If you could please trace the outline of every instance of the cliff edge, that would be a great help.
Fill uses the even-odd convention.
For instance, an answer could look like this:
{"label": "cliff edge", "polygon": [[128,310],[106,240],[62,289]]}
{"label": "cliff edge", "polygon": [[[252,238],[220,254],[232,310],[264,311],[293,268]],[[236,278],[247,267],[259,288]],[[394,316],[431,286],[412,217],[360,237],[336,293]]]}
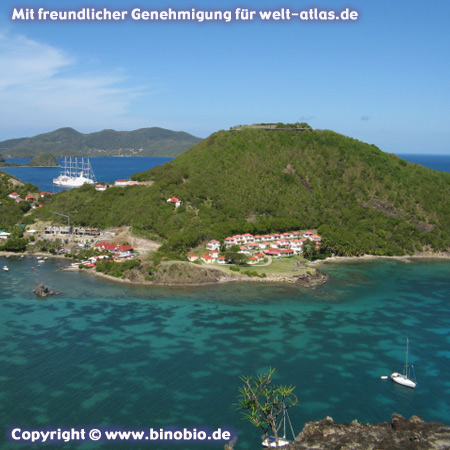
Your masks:
{"label": "cliff edge", "polygon": [[362,424],[357,421],[351,423],[341,424],[335,422],[329,417],[320,421],[307,423],[302,431],[296,438],[295,442],[288,447],[289,450],[338,450],[446,450],[450,449],[450,427],[434,422],[425,422],[417,416],[413,416],[408,420],[398,414],[393,414],[390,423],[370,424]]}

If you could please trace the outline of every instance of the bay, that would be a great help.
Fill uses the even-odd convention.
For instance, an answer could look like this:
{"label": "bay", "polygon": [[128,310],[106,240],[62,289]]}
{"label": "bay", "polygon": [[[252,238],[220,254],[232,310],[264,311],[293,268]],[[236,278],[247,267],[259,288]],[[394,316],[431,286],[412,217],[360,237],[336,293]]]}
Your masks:
{"label": "bay", "polygon": [[[238,436],[237,449],[258,449],[261,432],[241,419],[236,404],[241,374],[250,375],[277,367],[276,383],[294,384],[300,401],[290,414],[297,434],[306,422],[330,416],[341,423],[357,419],[362,422],[388,421],[394,411],[408,417],[415,414],[427,420],[450,424],[450,377],[449,372],[450,346],[450,261],[416,260],[410,263],[388,260],[359,261],[324,265],[322,269],[330,275],[330,281],[312,291],[294,286],[251,283],[184,289],[132,286],[98,279],[92,274],[57,271],[64,260],[49,260],[39,268],[33,259],[0,258],[0,265],[8,264],[10,271],[0,273],[0,419],[5,437],[11,428],[104,427],[134,429],[178,427],[230,430]],[[188,442],[177,445],[160,442],[153,446],[136,443],[127,445],[100,442],[93,444],[71,443],[57,446],[66,449],[96,448],[221,449],[224,443],[209,444]],[[412,390],[380,378],[402,368],[406,335],[410,338],[419,386]],[[30,291],[40,282],[62,292],[60,296],[38,301]],[[4,448],[23,448],[16,443],[8,443],[5,438]],[[56,448],[40,444],[26,448]]]}
{"label": "bay", "polygon": [[[93,168],[97,181],[109,183],[119,179],[128,179],[135,173],[147,170],[172,160],[172,158],[152,157],[95,157],[89,159]],[[60,174],[60,167],[9,167],[0,169],[10,174],[15,176],[24,182],[28,182],[39,187],[40,190],[53,193],[60,192],[61,188],[54,185],[52,181]],[[5,160],[9,162],[26,163],[32,160],[29,158],[11,158]],[[59,164],[63,164],[63,158],[57,158]]]}

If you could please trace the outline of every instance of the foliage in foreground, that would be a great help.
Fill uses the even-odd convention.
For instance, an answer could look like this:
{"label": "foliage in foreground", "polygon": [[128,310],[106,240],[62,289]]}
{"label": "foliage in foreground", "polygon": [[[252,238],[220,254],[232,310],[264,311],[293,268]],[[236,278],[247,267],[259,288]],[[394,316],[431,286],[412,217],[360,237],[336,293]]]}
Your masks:
{"label": "foliage in foreground", "polygon": [[239,408],[243,410],[243,416],[255,426],[261,429],[267,438],[271,432],[278,444],[278,435],[282,422],[279,417],[285,414],[285,411],[298,403],[298,398],[293,392],[296,387],[290,386],[276,386],[272,385],[272,379],[276,369],[272,368],[266,373],[255,376],[242,376],[241,379],[245,384],[239,389]]}

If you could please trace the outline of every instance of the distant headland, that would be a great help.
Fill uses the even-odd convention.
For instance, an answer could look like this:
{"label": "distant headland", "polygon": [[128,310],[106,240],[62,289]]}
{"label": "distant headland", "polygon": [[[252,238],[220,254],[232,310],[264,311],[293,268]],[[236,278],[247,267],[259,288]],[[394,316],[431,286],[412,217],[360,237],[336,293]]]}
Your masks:
{"label": "distant headland", "polygon": [[157,127],[145,128],[132,131],[118,131],[110,129],[88,134],[83,134],[72,128],[67,127],[32,137],[13,139],[0,142],[0,154],[7,158],[26,157],[33,157],[42,153],[50,153],[56,157],[73,156],[95,157],[108,156],[140,156],[163,157],[176,157],[198,143],[201,139],[185,132],[178,132]]}
{"label": "distant headland", "polygon": [[0,154],[0,167],[56,167],[59,165],[54,155],[47,153],[42,153],[33,157],[33,158],[30,162],[22,164],[20,163],[16,163],[6,162]]}

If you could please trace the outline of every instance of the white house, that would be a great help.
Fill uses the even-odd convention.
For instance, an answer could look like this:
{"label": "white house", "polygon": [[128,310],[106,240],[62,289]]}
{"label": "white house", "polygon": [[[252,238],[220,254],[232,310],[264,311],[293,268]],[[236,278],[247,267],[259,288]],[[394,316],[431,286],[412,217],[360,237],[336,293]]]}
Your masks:
{"label": "white house", "polygon": [[210,256],[215,259],[218,258],[219,254],[220,253],[216,250],[210,250],[209,252],[209,256]]}
{"label": "white house", "polygon": [[8,239],[11,235],[11,233],[6,232],[2,231],[0,234],[0,239],[4,239],[4,240]]}
{"label": "white house", "polygon": [[204,254],[201,256],[201,260],[205,263],[208,264],[212,264],[214,261],[214,259],[210,256],[206,254]]}
{"label": "white house", "polygon": [[193,254],[189,254],[188,256],[188,260],[192,262],[197,261],[199,259],[198,255]]}
{"label": "white house", "polygon": [[216,240],[213,240],[209,242],[208,243],[206,246],[208,249],[209,250],[220,250],[220,242]]}
{"label": "white house", "polygon": [[176,197],[172,197],[168,199],[167,198],[167,202],[175,205],[175,208],[177,208],[181,206],[181,200]]}
{"label": "white house", "polygon": [[116,180],[114,184],[116,185],[114,186],[126,186],[130,185],[131,181],[130,180],[126,180],[120,179],[121,180]]}

